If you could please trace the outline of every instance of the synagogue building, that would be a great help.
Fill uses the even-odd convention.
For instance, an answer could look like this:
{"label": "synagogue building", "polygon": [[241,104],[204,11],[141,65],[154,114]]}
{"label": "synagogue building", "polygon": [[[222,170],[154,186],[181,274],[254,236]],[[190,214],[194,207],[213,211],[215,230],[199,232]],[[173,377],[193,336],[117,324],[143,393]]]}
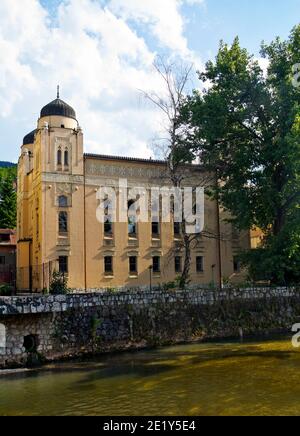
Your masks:
{"label": "synagogue building", "polygon": [[[182,242],[181,225],[172,219],[168,222],[141,222],[131,219],[126,222],[113,221],[99,222],[96,212],[99,205],[98,191],[100,186],[118,188],[120,179],[127,181],[128,189],[142,186],[149,190],[153,187],[171,184],[166,178],[167,166],[165,161],[127,157],[110,156],[105,154],[84,154],[84,134],[77,120],[75,110],[58,97],[42,109],[35,129],[24,137],[18,167],[17,282],[19,290],[41,291],[48,288],[53,272],[58,271],[67,276],[69,288],[83,290],[99,288],[132,287],[162,284],[173,281],[181,274],[184,264],[184,246]],[[239,283],[245,278],[237,258],[240,251],[250,246],[250,234],[237,232],[226,219],[226,214],[216,202],[206,196],[204,217],[205,231],[192,243],[190,278],[192,284],[219,284],[225,277]],[[188,165],[186,169],[195,186],[201,185],[203,173],[199,165]]]}

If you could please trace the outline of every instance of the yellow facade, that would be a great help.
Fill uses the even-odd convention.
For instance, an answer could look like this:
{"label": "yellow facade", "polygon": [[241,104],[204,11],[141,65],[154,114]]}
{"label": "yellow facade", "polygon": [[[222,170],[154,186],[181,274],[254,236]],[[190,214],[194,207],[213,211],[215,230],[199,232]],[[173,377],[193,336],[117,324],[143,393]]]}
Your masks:
{"label": "yellow facade", "polygon": [[[35,131],[25,137],[18,166],[18,287],[20,291],[29,289],[39,291],[48,287],[54,269],[60,269],[67,274],[69,288],[86,289],[123,286],[131,287],[149,285],[150,277],[153,284],[166,283],[174,280],[179,274],[175,269],[175,257],[183,262],[184,253],[180,245],[180,236],[174,235],[174,223],[160,223],[159,235],[152,236],[152,223],[138,223],[135,237],[128,234],[128,222],[114,222],[110,235],[105,234],[104,227],[96,218],[96,211],[99,204],[97,193],[100,186],[118,187],[119,179],[127,179],[128,188],[142,186],[149,190],[154,186],[164,186],[169,183],[162,177],[166,172],[166,164],[160,161],[83,154],[83,133],[76,120],[75,112],[58,98],[43,109]],[[239,282],[245,278],[234,259],[241,249],[250,247],[250,236],[248,232],[236,234],[229,223],[224,221],[225,214],[222,210],[218,211],[218,204],[205,198],[205,228],[214,234],[218,234],[220,225],[221,241],[215,238],[201,238],[192,246],[191,283],[200,284],[219,283],[220,276]],[[198,168],[191,166],[187,169],[195,186],[199,185]],[[160,272],[151,271],[149,267],[153,265],[154,259],[160,258]],[[133,258],[136,263],[136,271],[129,270]],[[107,261],[112,263],[111,272],[107,271]],[[203,272],[199,266],[201,257],[203,265]]]}

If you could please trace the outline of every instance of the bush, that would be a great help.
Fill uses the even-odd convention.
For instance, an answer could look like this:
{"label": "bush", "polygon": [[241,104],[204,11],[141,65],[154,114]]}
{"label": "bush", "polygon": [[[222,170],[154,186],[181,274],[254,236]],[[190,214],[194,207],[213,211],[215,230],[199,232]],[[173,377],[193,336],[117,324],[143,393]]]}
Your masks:
{"label": "bush", "polygon": [[67,284],[67,280],[66,276],[60,273],[56,272],[54,272],[52,278],[49,291],[50,295],[66,295],[69,291]]}
{"label": "bush", "polygon": [[169,282],[162,285],[164,291],[167,291],[176,289],[177,285],[176,282]]}
{"label": "bush", "polygon": [[12,296],[14,291],[14,289],[9,285],[3,284],[5,285],[0,285],[0,296]]}
{"label": "bush", "polygon": [[119,289],[112,287],[108,287],[110,288],[106,288],[106,290],[107,292],[112,294],[117,292],[118,290]]}

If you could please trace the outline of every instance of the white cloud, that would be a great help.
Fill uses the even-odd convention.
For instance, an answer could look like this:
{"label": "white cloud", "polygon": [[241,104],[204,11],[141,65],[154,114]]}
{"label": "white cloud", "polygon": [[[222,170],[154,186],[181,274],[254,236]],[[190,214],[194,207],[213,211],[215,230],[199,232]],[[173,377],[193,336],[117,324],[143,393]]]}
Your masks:
{"label": "white cloud", "polygon": [[[185,24],[179,8],[184,3],[191,4],[202,3],[202,0],[109,0],[105,3],[92,0],[65,0],[59,6],[54,26],[50,25],[51,21],[46,11],[37,0],[22,0],[22,7],[19,0],[0,0],[0,128],[2,132],[0,142],[1,159],[2,151],[9,141],[17,141],[9,145],[16,148],[15,158],[17,155],[18,143],[27,132],[35,127],[36,118],[41,107],[54,97],[56,84],[60,83],[62,87],[62,98],[74,106],[85,134],[85,150],[100,153],[116,153],[140,156],[150,156],[149,141],[161,125],[161,115],[154,109],[144,104],[137,89],[160,89],[162,85],[153,71],[152,64],[156,53],[150,49],[145,38],[139,34],[136,25],[138,21],[149,30],[162,47],[172,51],[185,59],[197,59],[189,49],[184,33]],[[13,133],[10,126],[17,123]]]}

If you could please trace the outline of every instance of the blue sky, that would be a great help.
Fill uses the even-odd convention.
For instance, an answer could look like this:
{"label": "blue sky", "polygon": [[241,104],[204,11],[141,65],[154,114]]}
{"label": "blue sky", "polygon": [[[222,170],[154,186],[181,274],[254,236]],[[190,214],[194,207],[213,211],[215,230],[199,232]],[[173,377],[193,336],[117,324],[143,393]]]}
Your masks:
{"label": "blue sky", "polygon": [[259,58],[259,47],[262,40],[269,42],[278,35],[285,39],[293,26],[299,23],[300,0],[187,0],[21,0],[0,0],[0,160],[17,161],[19,150],[23,136],[35,128],[40,109],[54,98],[57,82],[61,85],[63,98],[75,108],[85,136],[85,151],[147,157],[153,154],[151,144],[162,127],[161,115],[142,100],[139,90],[163,92],[160,83],[151,66],[155,55],[160,53],[166,56],[173,54],[187,62],[193,62],[196,68],[201,68],[206,61],[216,55],[220,39],[231,42],[237,34],[244,46]]}
{"label": "blue sky", "polygon": [[287,39],[291,29],[300,22],[300,0],[294,0],[206,0],[206,4],[204,8],[185,7],[183,11],[191,17],[191,22],[187,29],[186,33],[191,49],[200,54],[202,58],[206,60],[215,55],[220,40],[222,39],[227,42],[231,42],[237,34],[240,38],[241,44],[251,52],[258,56],[259,54],[259,48],[262,40],[269,42],[277,35]]}

